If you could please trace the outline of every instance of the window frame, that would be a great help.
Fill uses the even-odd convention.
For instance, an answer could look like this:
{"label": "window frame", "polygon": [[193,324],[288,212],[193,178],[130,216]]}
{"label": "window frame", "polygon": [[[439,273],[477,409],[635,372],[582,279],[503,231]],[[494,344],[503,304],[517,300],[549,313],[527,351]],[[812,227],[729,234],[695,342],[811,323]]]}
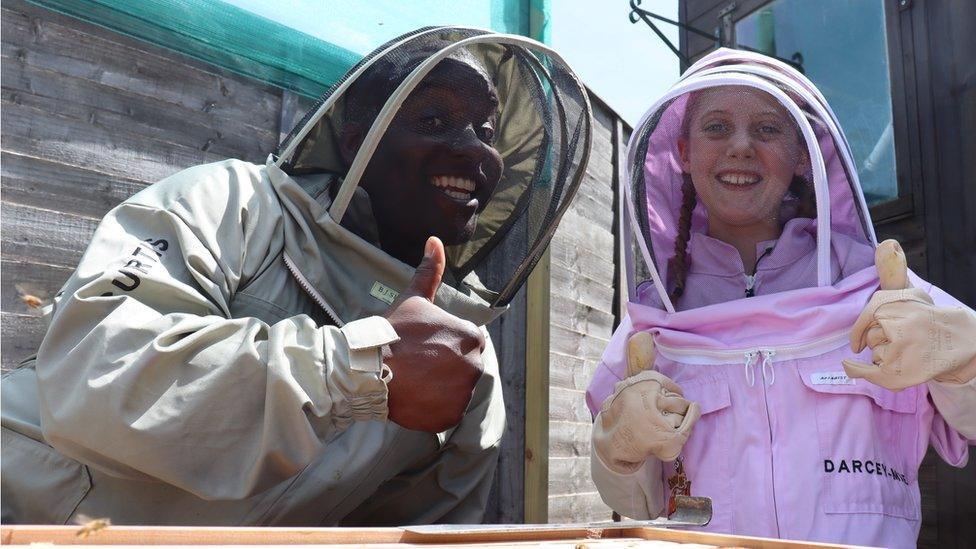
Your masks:
{"label": "window frame", "polygon": [[[894,133],[896,185],[897,197],[868,207],[875,225],[908,217],[922,211],[917,199],[920,193],[914,192],[921,176],[914,173],[918,171],[919,143],[912,143],[912,121],[917,127],[917,99],[915,94],[914,51],[911,40],[902,40],[905,25],[911,23],[901,16],[907,7],[901,3],[889,0],[881,0],[884,11],[885,29],[892,109],[892,121]],[[735,30],[736,24],[759,9],[778,0],[740,0],[723,4],[718,14],[726,13],[729,21],[715,20],[715,31],[728,29],[728,36],[722,36],[723,44],[734,48],[736,43]],[[704,53],[697,56],[692,60],[702,57]]]}

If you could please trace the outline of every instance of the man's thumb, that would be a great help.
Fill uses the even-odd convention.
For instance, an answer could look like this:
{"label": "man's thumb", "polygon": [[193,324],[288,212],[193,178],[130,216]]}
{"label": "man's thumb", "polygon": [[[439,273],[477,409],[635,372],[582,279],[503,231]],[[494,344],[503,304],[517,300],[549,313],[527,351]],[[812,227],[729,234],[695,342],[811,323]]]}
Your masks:
{"label": "man's thumb", "polygon": [[419,295],[433,302],[436,291],[441,282],[446,263],[446,258],[443,244],[439,238],[431,236],[426,242],[424,256],[421,262],[417,267],[414,277],[403,293],[407,295]]}
{"label": "man's thumb", "polygon": [[899,243],[893,239],[888,239],[879,244],[876,250],[875,261],[880,281],[881,290],[897,290],[911,288],[908,277],[906,257]]}

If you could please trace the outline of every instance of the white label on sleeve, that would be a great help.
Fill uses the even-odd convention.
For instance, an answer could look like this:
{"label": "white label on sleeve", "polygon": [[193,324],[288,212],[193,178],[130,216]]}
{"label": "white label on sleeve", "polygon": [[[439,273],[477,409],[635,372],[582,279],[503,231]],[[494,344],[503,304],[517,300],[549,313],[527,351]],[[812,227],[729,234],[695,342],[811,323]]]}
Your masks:
{"label": "white label on sleeve", "polygon": [[814,385],[855,385],[855,379],[849,378],[845,372],[842,371],[838,372],[833,372],[811,373],[811,383]]}

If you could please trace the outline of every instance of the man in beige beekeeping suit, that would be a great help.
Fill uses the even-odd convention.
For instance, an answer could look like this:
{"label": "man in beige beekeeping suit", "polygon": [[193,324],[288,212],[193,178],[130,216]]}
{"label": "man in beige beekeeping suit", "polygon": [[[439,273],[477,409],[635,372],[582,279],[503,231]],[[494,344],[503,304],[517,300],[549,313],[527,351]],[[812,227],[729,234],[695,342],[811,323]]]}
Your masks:
{"label": "man in beige beekeeping suit", "polygon": [[187,169],[133,196],[105,216],[78,268],[56,298],[37,358],[2,379],[3,522],[66,523],[82,515],[106,517],[118,524],[394,524],[481,521],[504,428],[504,411],[497,362],[483,327],[501,313],[539,257],[581,179],[589,143],[589,108],[582,87],[556,54],[530,40],[465,29],[438,28],[421,31],[389,42],[359,64],[317,104],[263,167],[233,160]]}

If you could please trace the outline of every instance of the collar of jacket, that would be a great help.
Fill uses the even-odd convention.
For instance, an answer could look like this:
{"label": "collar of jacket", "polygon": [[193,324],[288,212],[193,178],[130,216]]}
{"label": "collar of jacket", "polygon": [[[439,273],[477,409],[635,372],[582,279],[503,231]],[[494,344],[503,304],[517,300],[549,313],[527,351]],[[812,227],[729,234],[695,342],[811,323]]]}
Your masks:
{"label": "collar of jacket", "polygon": [[[376,295],[384,295],[383,287],[399,292],[408,285],[414,275],[415,269],[392,257],[376,246],[334,221],[329,214],[327,193],[317,201],[292,178],[269,160],[265,169],[286,213],[284,226],[285,242],[285,253],[308,283],[325,299],[343,323],[365,317],[385,314],[390,304]],[[448,312],[482,326],[497,318],[508,307],[493,307],[472,292],[466,293],[442,283],[435,297],[435,303]]]}

